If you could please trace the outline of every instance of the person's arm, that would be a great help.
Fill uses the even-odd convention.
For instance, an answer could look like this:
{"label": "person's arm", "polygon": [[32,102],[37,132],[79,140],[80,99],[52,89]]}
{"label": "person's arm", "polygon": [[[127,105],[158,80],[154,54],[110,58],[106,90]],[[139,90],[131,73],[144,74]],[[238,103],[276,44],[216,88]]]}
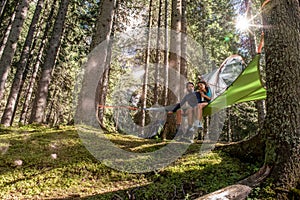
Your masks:
{"label": "person's arm", "polygon": [[195,91],[195,93],[198,103],[201,102],[201,95],[200,90],[196,90],[198,91]]}
{"label": "person's arm", "polygon": [[206,95],[204,92],[200,92],[201,96],[207,100],[210,101],[211,99],[211,95],[208,95],[211,93],[207,92]]}
{"label": "person's arm", "polygon": [[177,111],[179,109],[180,109],[181,106],[180,103],[177,103],[176,105],[171,112],[173,112],[173,113]]}

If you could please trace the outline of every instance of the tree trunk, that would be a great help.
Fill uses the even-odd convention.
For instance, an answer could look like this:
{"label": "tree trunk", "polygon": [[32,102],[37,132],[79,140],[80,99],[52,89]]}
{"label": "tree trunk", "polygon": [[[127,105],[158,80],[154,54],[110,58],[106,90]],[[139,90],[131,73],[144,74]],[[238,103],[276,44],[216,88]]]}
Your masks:
{"label": "tree trunk", "polygon": [[[187,56],[187,29],[186,10],[186,0],[182,0],[182,12],[181,35],[181,48],[180,67],[180,72],[181,76],[187,78],[187,60],[186,62]],[[183,98],[185,91],[185,84],[186,84],[184,80],[180,79],[180,98]]]}
{"label": "tree trunk", "polygon": [[0,60],[3,54],[4,49],[5,49],[6,44],[8,40],[8,38],[10,34],[12,26],[13,20],[14,22],[16,12],[13,12],[13,13],[6,28],[5,33],[1,42],[0,53]]}
{"label": "tree trunk", "polygon": [[13,82],[9,96],[7,102],[1,121],[1,123],[5,126],[9,126],[12,124],[13,118],[13,112],[18,102],[17,102],[20,91],[20,90],[22,86],[23,75],[26,67],[30,52],[30,47],[32,43],[35,31],[40,15],[44,2],[43,0],[39,0],[36,7],[35,11],[25,42],[21,56],[19,61],[17,65],[17,69]]}
{"label": "tree trunk", "polygon": [[258,127],[261,128],[262,128],[266,113],[266,107],[265,100],[258,100],[260,101],[256,101],[255,104],[257,110],[258,116]]}
{"label": "tree trunk", "polygon": [[54,90],[53,95],[53,96],[48,104],[47,108],[48,106],[47,112],[48,110],[48,114],[46,114],[46,116],[44,120],[44,123],[48,124],[52,123],[53,124],[55,120],[54,121],[54,117],[51,116],[56,114],[54,114],[55,112],[55,102],[57,98],[58,94],[57,96],[58,91],[56,90]]}
{"label": "tree trunk", "polygon": [[[100,81],[98,83],[98,90],[97,88],[99,99],[98,104],[103,105],[105,105],[109,88],[109,84],[111,68],[111,64],[112,46],[112,42],[113,41],[109,40],[109,44],[107,48],[107,55],[106,57],[104,71],[102,77],[100,77]],[[113,37],[115,31],[114,26],[115,22],[116,24],[116,19],[117,15],[115,13],[118,7],[117,2],[118,4],[117,0],[116,2],[110,2],[114,4],[109,4],[109,8],[112,9],[110,14],[112,15],[113,20],[114,21],[110,22],[110,18],[108,22],[108,23],[112,23],[108,26],[112,29],[108,31],[111,32],[106,34],[110,34]],[[97,106],[98,112],[98,116],[99,122],[101,127],[106,130],[104,122],[105,108],[105,106],[101,107],[101,108]],[[107,36],[103,35],[103,38]]]}
{"label": "tree trunk", "polygon": [[67,12],[68,8],[69,0],[62,0],[60,6],[58,14],[55,22],[53,31],[52,36],[49,43],[49,47],[47,51],[45,61],[42,70],[41,78],[39,81],[38,87],[30,119],[29,123],[42,123],[43,118],[45,110],[48,93],[48,91],[52,76],[52,72],[54,67],[57,55],[59,51],[61,40],[63,34],[65,19]]}
{"label": "tree trunk", "polygon": [[[32,72],[29,82],[29,84],[25,91],[26,96],[23,104],[19,122],[23,124],[25,124],[27,117],[29,107],[35,83],[38,73],[39,69],[42,59],[44,50],[48,36],[49,31],[44,31],[44,34],[41,40],[41,43],[38,49],[38,53]],[[48,14],[45,30],[49,30],[52,24],[52,20],[56,6],[55,6],[57,1],[55,0],[52,3],[51,9],[49,15]],[[27,63],[27,66],[25,71],[28,70],[29,66],[28,68],[29,63]],[[36,43],[37,37],[36,36],[34,43],[35,45]],[[31,58],[32,56],[32,51],[30,56]]]}
{"label": "tree trunk", "polygon": [[116,4],[116,0],[102,0],[99,9],[99,14],[97,18],[96,27],[93,37],[92,42],[90,48],[92,50],[98,45],[105,40],[109,40],[111,35],[113,23],[114,16]]}
{"label": "tree trunk", "polygon": [[173,77],[169,77],[169,84],[175,85],[175,91],[173,91],[176,97],[172,99],[173,98],[169,98],[169,103],[173,104],[178,102],[181,99],[179,98],[180,92],[180,85],[178,84],[178,80],[180,80],[180,65],[181,45],[181,37],[180,30],[181,32],[182,14],[182,0],[172,0],[172,7],[171,26],[171,30],[172,30],[170,38],[170,49],[169,66],[171,69],[177,72],[177,76]]}
{"label": "tree trunk", "polygon": [[266,150],[265,165],[274,166],[270,176],[274,179],[277,195],[277,199],[288,199],[293,197],[290,196],[291,190],[299,186],[300,180],[300,118],[300,95],[299,91],[300,85],[300,28],[300,9],[298,0],[288,0],[284,1],[276,0],[272,0],[265,6],[267,10],[263,13],[264,25],[272,28],[265,28],[266,77],[267,89],[268,87],[266,103],[267,113],[262,132],[266,134]]}
{"label": "tree trunk", "polygon": [[22,0],[18,6],[17,7],[15,20],[13,21],[12,28],[9,35],[8,40],[4,49],[3,54],[1,57],[0,64],[0,100],[2,97],[4,92],[5,84],[6,81],[8,76],[12,61],[16,50],[17,44],[25,19],[26,18],[29,4],[29,0]]}
{"label": "tree trunk", "polygon": [[[171,30],[169,64],[169,70],[168,75],[173,74],[172,76],[168,76],[169,80],[168,81],[168,87],[173,89],[170,91],[169,89],[168,100],[168,104],[176,104],[180,99],[180,84],[178,84],[178,80],[180,80],[180,71],[181,39],[181,35],[180,33],[181,29],[182,13],[182,0],[172,0],[172,4],[171,25]],[[163,139],[167,137],[171,138],[173,134],[174,134],[176,130],[175,115],[168,115],[167,118],[166,123],[163,134]]]}
{"label": "tree trunk", "polygon": [[[16,13],[16,9],[14,9],[11,11],[10,12],[9,7],[14,8],[18,6],[15,6],[19,4],[18,2],[14,2],[11,4],[8,3],[10,2],[3,2],[7,0],[5,0],[1,3],[5,3],[5,6],[1,9],[3,9],[3,13],[0,16],[0,23],[2,27],[0,29],[2,33],[0,35],[0,59],[2,55],[5,47],[11,30],[12,24],[15,18]],[[10,19],[5,24],[5,20],[10,16]],[[8,9],[9,11],[9,12],[7,11]],[[4,12],[5,14],[4,16]]]}
{"label": "tree trunk", "polygon": [[[31,77],[29,81],[29,84],[26,90],[25,91],[26,96],[25,97],[25,101],[24,101],[21,113],[19,122],[23,124],[25,124],[27,117],[28,110],[30,105],[31,98],[33,93],[35,81],[37,76],[40,64],[40,60],[42,57],[43,48],[41,48],[39,52],[38,58],[35,64]],[[43,42],[42,45],[43,46],[44,46]]]}
{"label": "tree trunk", "polygon": [[[99,104],[101,105],[105,105],[106,101],[107,94],[108,90],[109,83],[110,69],[110,58],[109,61],[106,62],[106,66],[102,78],[101,76],[101,80],[99,82],[98,91],[101,91],[99,95]],[[104,107],[99,108],[98,106],[98,118],[100,123],[103,128],[105,127],[104,123],[104,119],[105,109]],[[108,57],[112,56],[111,55],[111,49],[108,49]]]}
{"label": "tree trunk", "polygon": [[[7,0],[1,0],[0,7],[0,19],[3,19],[2,18],[3,12],[7,2]],[[0,21],[1,24],[1,20]]]}
{"label": "tree trunk", "polygon": [[[145,65],[144,70],[145,70],[143,82],[142,101],[142,108],[147,108],[147,103],[148,85],[149,68],[150,52],[150,37],[152,25],[152,0],[150,0],[149,2],[149,6],[148,23],[148,29],[149,29],[147,33],[147,43],[145,55]],[[141,126],[143,127],[145,126],[146,118],[146,111],[143,109],[142,110]],[[144,135],[144,132],[141,134]]]}
{"label": "tree trunk", "polygon": [[169,66],[168,57],[169,48],[168,41],[169,36],[168,33],[168,0],[165,0],[165,11],[164,16],[165,14],[164,25],[165,30],[164,37],[165,37],[164,44],[165,49],[164,54],[164,86],[163,101],[164,99],[163,105],[166,106],[168,102],[168,70]]}
{"label": "tree trunk", "polygon": [[[91,126],[98,127],[98,122],[102,128],[106,128],[101,123],[102,119],[97,118],[99,117],[98,113],[104,112],[104,110],[98,110],[103,109],[105,102],[107,90],[107,87],[102,87],[102,83],[108,82],[108,80],[104,80],[104,75],[109,73],[110,61],[110,54],[111,42],[110,37],[112,33],[113,24],[114,16],[115,16],[116,0],[102,0],[99,9],[99,14],[97,18],[96,27],[90,48],[91,50],[91,54],[100,53],[100,55],[96,58],[95,56],[90,58],[87,63],[84,70],[85,70],[84,76],[82,82],[82,87],[79,95],[78,104],[75,116],[75,123],[83,123]],[[91,79],[99,79],[97,86],[93,87],[95,80]],[[98,104],[103,105],[102,108],[99,108]],[[100,50],[98,47],[99,45],[103,45]],[[100,77],[96,77],[94,76],[100,74]],[[96,114],[91,116],[91,113]]]}
{"label": "tree trunk", "polygon": [[[109,84],[111,68],[111,64],[112,46],[112,42],[110,39],[109,44],[107,50],[107,55],[106,57],[104,71],[102,77],[100,77],[100,81],[98,83],[98,87],[97,91],[99,92],[98,97],[99,95],[99,99],[98,104],[103,105],[105,105],[109,88]],[[101,126],[105,129],[104,119],[105,111],[105,106],[101,107],[103,108],[97,107],[98,111],[98,118]],[[114,14],[113,18],[114,18],[112,26],[111,35],[112,36],[114,35],[114,31],[113,24],[114,24],[116,19],[115,20],[116,15]]]}
{"label": "tree trunk", "polygon": [[232,113],[231,115],[232,108],[228,108],[227,110],[228,114],[227,112],[228,116],[227,118],[228,120],[228,125],[227,123],[228,128],[227,133],[227,142],[232,142],[233,138],[232,124],[231,119],[232,121],[231,117],[232,119]]}
{"label": "tree trunk", "polygon": [[159,65],[161,57],[161,37],[161,22],[162,4],[162,0],[159,0],[159,7],[158,18],[157,31],[158,29],[157,36],[156,45],[155,70],[155,77],[154,94],[154,104],[158,104],[159,100],[159,82],[160,70]]}
{"label": "tree trunk", "polygon": [[[23,87],[27,78],[28,73],[30,70],[30,66],[35,62],[31,62],[34,52],[35,48],[36,50],[37,42],[39,41],[39,37],[41,32],[41,27],[38,24],[39,24],[43,24],[45,21],[45,16],[44,18],[42,14],[42,18],[38,21],[40,22],[37,24],[37,29],[35,32],[33,40],[28,57],[22,78],[20,85],[19,94],[17,97],[12,116],[11,124],[13,122],[16,114],[17,108],[21,95],[22,91],[23,91]],[[47,1],[44,10],[44,11],[48,10],[48,3]],[[25,96],[30,96],[31,98],[31,94],[29,94],[26,92],[24,92],[25,94]],[[43,40],[42,38],[41,43],[45,43],[44,38]],[[42,59],[38,54],[37,59]],[[54,5],[56,4],[56,0],[52,2]],[[29,85],[33,82],[32,78],[29,84]],[[35,72],[35,66],[33,72],[32,76]],[[44,36],[48,34],[44,32]],[[46,27],[48,26],[48,22],[46,25]],[[36,70],[38,70],[39,66],[38,66]],[[45,30],[48,30],[47,27]],[[18,120],[21,122],[21,119]],[[36,77],[37,73],[35,76]],[[25,90],[28,91],[30,90]]]}
{"label": "tree trunk", "polygon": [[[106,1],[104,0],[100,6],[98,19],[96,27],[97,25],[96,31],[93,37],[93,41],[91,46],[91,50],[101,43],[106,40],[109,41],[106,54],[107,54],[104,61],[105,64],[103,73],[98,83],[98,86],[96,94],[96,106],[98,110],[98,119],[100,124],[104,129],[104,122],[103,124],[104,118],[105,108],[104,106],[106,102],[106,98],[108,89],[110,69],[111,53],[111,44],[110,37],[113,33],[113,26],[115,15],[116,4],[116,0],[112,1]],[[100,109],[98,106],[98,104],[103,105]]]}

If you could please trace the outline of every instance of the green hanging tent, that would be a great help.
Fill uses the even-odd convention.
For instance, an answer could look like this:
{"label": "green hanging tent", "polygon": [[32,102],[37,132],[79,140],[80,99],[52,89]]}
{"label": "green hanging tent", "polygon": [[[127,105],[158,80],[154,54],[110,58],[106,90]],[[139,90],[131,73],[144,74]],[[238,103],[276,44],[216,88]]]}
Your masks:
{"label": "green hanging tent", "polygon": [[261,100],[266,98],[266,89],[263,87],[259,71],[259,64],[261,55],[257,54],[253,59],[246,67],[238,77],[219,95],[214,99],[204,108],[203,112],[203,116],[211,115],[223,109],[236,103],[238,103],[256,100]]}

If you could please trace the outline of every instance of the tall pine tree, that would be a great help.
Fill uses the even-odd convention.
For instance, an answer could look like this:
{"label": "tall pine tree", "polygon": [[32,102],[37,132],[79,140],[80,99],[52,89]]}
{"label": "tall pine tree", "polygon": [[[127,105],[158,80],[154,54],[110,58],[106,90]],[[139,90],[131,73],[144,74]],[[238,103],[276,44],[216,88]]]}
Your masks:
{"label": "tall pine tree", "polygon": [[49,42],[49,48],[47,49],[46,58],[43,65],[41,77],[39,81],[37,90],[29,123],[42,123],[45,111],[50,82],[52,77],[52,73],[56,60],[57,54],[58,54],[64,30],[65,22],[66,15],[68,10],[69,0],[62,0],[59,9],[54,26],[51,38]]}

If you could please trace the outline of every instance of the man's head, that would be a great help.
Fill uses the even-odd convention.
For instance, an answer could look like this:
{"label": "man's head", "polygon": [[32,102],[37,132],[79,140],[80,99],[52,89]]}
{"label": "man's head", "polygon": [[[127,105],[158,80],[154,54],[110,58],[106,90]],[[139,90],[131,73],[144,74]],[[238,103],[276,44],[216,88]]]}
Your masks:
{"label": "man's head", "polygon": [[188,92],[193,92],[194,90],[194,83],[192,82],[188,82],[187,84],[186,82],[186,87]]}

